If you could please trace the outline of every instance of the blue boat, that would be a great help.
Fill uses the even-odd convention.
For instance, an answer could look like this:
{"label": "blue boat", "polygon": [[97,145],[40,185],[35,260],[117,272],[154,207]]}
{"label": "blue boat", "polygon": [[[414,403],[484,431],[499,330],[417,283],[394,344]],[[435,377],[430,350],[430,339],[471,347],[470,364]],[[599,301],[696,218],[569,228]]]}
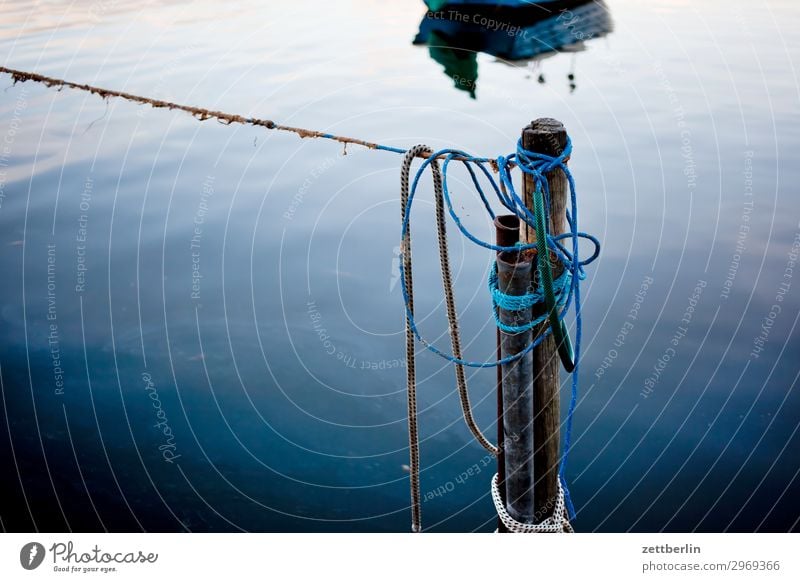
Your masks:
{"label": "blue boat", "polygon": [[[428,45],[431,58],[444,66],[445,73],[452,78],[457,88],[469,92],[474,99],[478,72],[477,53],[481,52],[505,61],[538,61],[561,52],[579,52],[585,49],[585,42],[607,35],[614,29],[608,9],[601,0],[555,0],[551,2],[525,3],[521,8],[510,7],[511,0],[504,0],[505,5],[479,4],[466,0],[456,3],[451,0],[436,12],[430,11],[424,16],[413,44]],[[436,5],[435,0],[426,0],[431,5]]]}
{"label": "blue boat", "polygon": [[424,0],[430,11],[436,12],[448,8],[457,8],[462,9],[467,8],[480,9],[490,12],[497,9],[521,9],[547,11],[559,10],[558,5],[574,5],[579,2],[567,0]]}

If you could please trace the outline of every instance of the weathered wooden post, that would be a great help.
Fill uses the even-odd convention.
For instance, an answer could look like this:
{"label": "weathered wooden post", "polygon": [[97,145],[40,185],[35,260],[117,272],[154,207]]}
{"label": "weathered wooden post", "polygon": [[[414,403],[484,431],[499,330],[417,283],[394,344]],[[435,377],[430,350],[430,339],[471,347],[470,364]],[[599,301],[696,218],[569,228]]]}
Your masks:
{"label": "weathered wooden post", "polygon": [[[560,456],[560,412],[559,379],[560,363],[555,340],[551,333],[533,352],[533,436],[535,445],[533,457],[534,484],[533,491],[535,523],[541,522],[552,515],[559,490],[558,475]],[[543,118],[534,121],[522,131],[522,144],[526,150],[553,156],[560,155],[566,146],[568,135],[563,124],[555,119]],[[566,211],[568,184],[565,174],[560,169],[547,174],[550,196],[550,234],[554,236],[566,232]],[[523,185],[526,206],[533,211],[534,180],[525,173]],[[538,260],[551,260],[554,278],[561,274],[563,267],[557,260],[554,254],[548,257],[538,257]],[[536,242],[536,232],[525,224],[523,235],[527,243]],[[535,336],[544,332],[549,324],[545,321],[534,332]]]}

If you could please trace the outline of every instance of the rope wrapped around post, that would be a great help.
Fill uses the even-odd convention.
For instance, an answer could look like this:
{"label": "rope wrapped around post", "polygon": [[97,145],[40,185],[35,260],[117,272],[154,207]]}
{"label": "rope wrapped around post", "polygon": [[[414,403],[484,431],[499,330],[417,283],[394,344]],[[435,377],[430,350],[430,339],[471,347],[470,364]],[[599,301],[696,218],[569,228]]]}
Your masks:
{"label": "rope wrapped around post", "polygon": [[[473,156],[461,150],[447,149],[436,151],[421,145],[410,148],[406,154],[401,172],[401,206],[402,214],[400,279],[406,314],[406,344],[409,363],[407,370],[409,409],[409,434],[411,455],[412,531],[422,531],[419,501],[419,447],[416,411],[416,385],[414,359],[414,342],[419,341],[430,351],[456,365],[458,386],[465,420],[476,439],[490,452],[497,455],[497,447],[489,443],[474,421],[462,367],[486,368],[505,365],[523,357],[553,332],[561,346],[566,340],[563,318],[573,304],[577,323],[575,350],[567,369],[573,374],[572,395],[568,412],[565,445],[559,469],[560,494],[557,503],[563,503],[565,511],[553,515],[575,516],[564,475],[571,442],[572,420],[577,400],[581,331],[580,281],[586,278],[584,267],[599,257],[600,243],[595,237],[578,230],[577,197],[574,181],[566,163],[572,151],[571,140],[560,156],[553,157],[525,150],[519,140],[515,153],[492,160]],[[447,244],[444,220],[444,207],[460,232],[473,243],[489,250],[515,252],[536,250],[540,286],[529,294],[518,296],[505,295],[498,290],[496,264],[490,269],[489,282],[495,320],[500,325],[497,308],[526,309],[534,305],[546,304],[547,314],[525,325],[509,329],[511,333],[530,329],[546,320],[550,322],[549,327],[518,354],[488,362],[465,360],[461,352],[457,316],[447,253]],[[411,212],[420,179],[431,165],[437,211],[441,270],[447,305],[449,329],[453,351],[449,353],[432,344],[422,336],[414,319],[410,227]],[[448,184],[448,169],[454,160],[465,167],[489,217],[494,220],[495,214],[479,178],[483,177],[502,206],[514,214],[537,233],[537,243],[500,246],[480,239],[466,228],[455,210]],[[556,168],[562,169],[569,181],[571,208],[567,211],[568,233],[552,237],[546,228],[549,209],[549,192],[545,175]],[[537,203],[533,213],[528,209],[515,188],[511,174],[514,167],[533,177],[536,185]],[[553,281],[549,260],[541,260],[550,252],[554,252],[565,267],[561,275]],[[588,259],[580,260],[578,240],[582,238],[594,243],[594,251]],[[426,154],[413,179],[410,178],[411,164],[422,152]],[[512,531],[520,531],[513,521],[506,525]],[[573,241],[570,250],[561,242],[567,239]],[[562,531],[571,531],[568,520]],[[498,180],[487,165],[499,173]]]}

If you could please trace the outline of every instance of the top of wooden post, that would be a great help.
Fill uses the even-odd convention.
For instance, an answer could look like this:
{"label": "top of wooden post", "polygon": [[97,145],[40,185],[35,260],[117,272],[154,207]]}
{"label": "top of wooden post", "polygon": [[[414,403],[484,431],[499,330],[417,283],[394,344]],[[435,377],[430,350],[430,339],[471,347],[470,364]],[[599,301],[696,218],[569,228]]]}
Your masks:
{"label": "top of wooden post", "polygon": [[551,118],[540,118],[531,122],[528,126],[524,128],[522,133],[523,145],[527,150],[551,156],[557,156],[561,154],[566,146],[567,142],[567,132],[565,127],[562,122]]}
{"label": "top of wooden post", "polygon": [[[522,129],[522,145],[526,150],[554,157],[559,156],[565,149],[568,139],[566,128],[562,122],[551,118],[538,118]],[[551,203],[550,232],[555,235],[563,233],[565,229],[565,216],[567,184],[566,178],[561,171],[557,170],[548,174],[551,192]],[[523,194],[526,207],[533,210],[533,202],[534,180],[529,174],[523,172]],[[534,229],[526,223],[521,227],[521,235],[526,243],[531,244],[536,242],[536,234]]]}

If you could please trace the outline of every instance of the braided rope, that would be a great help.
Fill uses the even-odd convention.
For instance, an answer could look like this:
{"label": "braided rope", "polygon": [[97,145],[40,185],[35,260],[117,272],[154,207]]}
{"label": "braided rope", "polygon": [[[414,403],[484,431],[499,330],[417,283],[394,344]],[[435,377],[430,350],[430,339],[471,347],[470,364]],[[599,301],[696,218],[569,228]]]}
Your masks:
{"label": "braided rope", "polygon": [[[434,150],[424,145],[418,145],[409,149],[404,158],[401,169],[401,206],[405,227],[403,233],[401,250],[403,258],[402,269],[406,299],[406,341],[408,413],[412,510],[412,532],[422,531],[421,518],[419,474],[419,442],[415,363],[415,334],[413,324],[413,291],[409,205],[409,177],[413,160],[423,154],[432,154]],[[446,228],[444,191],[441,171],[435,158],[431,163],[435,198],[437,231],[442,282],[444,290],[452,352],[458,360],[462,359],[461,341],[450,266]],[[457,388],[464,419],[472,435],[487,451],[496,456],[499,451],[485,436],[477,425],[472,412],[464,366],[456,361],[455,366]]]}
{"label": "braided rope", "polygon": [[509,532],[514,533],[574,533],[567,511],[564,490],[559,480],[559,493],[555,500],[553,512],[551,516],[537,524],[528,524],[517,521],[508,513],[502,500],[498,485],[498,475],[495,474],[491,482],[491,494],[494,505],[500,519]]}
{"label": "braided rope", "polygon": [[[439,172],[434,172],[433,177],[436,208],[437,232],[443,289],[444,289],[452,352],[458,360],[462,360],[462,354],[458,315],[456,310],[449,256],[446,228],[442,177]],[[496,456],[500,451],[483,434],[474,419],[468,393],[467,382],[463,365],[455,362],[455,369],[460,402],[463,416],[470,431],[484,449]]]}
{"label": "braided rope", "polygon": [[[417,533],[421,532],[421,524],[419,446],[416,388],[415,353],[415,338],[412,328],[412,320],[414,311],[411,248],[411,234],[410,225],[403,234],[402,243],[403,273],[409,292],[406,307],[405,337],[406,343],[408,424],[410,463],[410,482],[412,506],[412,532]],[[401,174],[401,207],[404,219],[409,191],[409,172],[411,161],[421,151],[427,149],[426,146],[419,145],[411,148],[404,159]],[[434,176],[440,171],[437,163],[433,167]]]}

